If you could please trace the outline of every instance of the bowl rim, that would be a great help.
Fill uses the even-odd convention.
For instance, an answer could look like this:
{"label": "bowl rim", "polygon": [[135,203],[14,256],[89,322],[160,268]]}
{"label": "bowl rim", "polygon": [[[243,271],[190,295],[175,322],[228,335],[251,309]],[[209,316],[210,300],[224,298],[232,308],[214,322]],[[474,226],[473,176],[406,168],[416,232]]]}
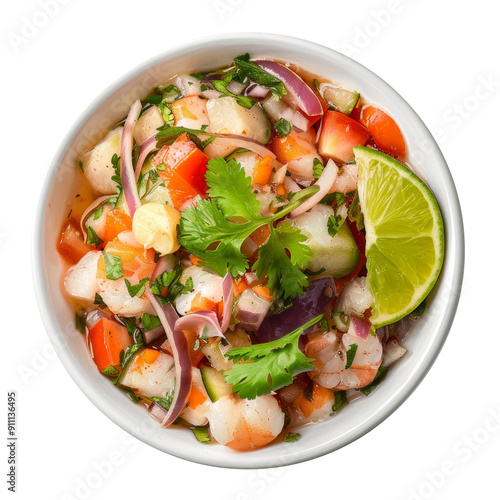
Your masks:
{"label": "bowl rim", "polygon": [[[221,34],[193,39],[173,47],[148,59],[115,80],[96,97],[79,116],[64,137],[47,171],[37,205],[32,248],[32,264],[35,292],[41,317],[48,336],[61,362],[78,387],[98,409],[126,432],[157,449],[179,458],[206,465],[229,468],[254,469],[296,464],[325,455],[355,441],[375,428],[396,411],[415,390],[430,370],[446,341],[456,313],[462,288],[465,257],[465,243],[463,221],[458,194],[450,170],[438,145],[427,127],[418,115],[402,96],[380,77],[360,63],[333,49],[311,41],[286,35],[258,32],[238,32]],[[312,447],[290,454],[290,458],[280,457],[280,461],[268,459],[258,463],[251,459],[245,460],[244,456],[252,454],[239,454],[237,461],[235,455],[206,459],[203,455],[172,449],[166,449],[153,439],[154,435],[144,435],[129,424],[127,419],[110,410],[108,401],[88,383],[84,373],[74,363],[69,349],[64,349],[58,341],[57,334],[60,330],[58,323],[51,311],[44,274],[43,246],[45,210],[49,200],[50,191],[60,165],[69,145],[76,137],[86,122],[107,99],[126,83],[145,72],[148,68],[192,49],[197,46],[213,49],[213,45],[241,41],[250,42],[253,38],[269,43],[271,53],[274,47],[299,45],[323,56],[332,58],[355,74],[362,74],[377,81],[396,103],[406,108],[433,148],[433,156],[447,185],[447,202],[453,209],[449,220],[445,221],[449,229],[454,228],[447,236],[446,244],[454,246],[454,265],[451,271],[453,275],[451,284],[456,292],[452,295],[443,312],[441,324],[411,377],[376,414],[374,418],[359,425],[342,435],[333,443],[325,442],[320,446]]]}

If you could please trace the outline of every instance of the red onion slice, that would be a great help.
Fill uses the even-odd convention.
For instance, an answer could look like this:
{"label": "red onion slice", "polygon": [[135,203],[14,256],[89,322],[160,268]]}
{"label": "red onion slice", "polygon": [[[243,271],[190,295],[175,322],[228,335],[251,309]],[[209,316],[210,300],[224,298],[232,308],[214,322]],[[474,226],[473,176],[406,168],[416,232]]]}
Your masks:
{"label": "red onion slice", "polygon": [[266,98],[270,91],[268,88],[263,86],[256,83],[253,83],[248,86],[245,91],[244,94],[249,97],[253,99],[262,99]]}
{"label": "red onion slice", "polygon": [[284,183],[283,181],[285,187],[289,192],[296,193],[301,191],[301,189],[299,185],[289,177],[285,175],[284,181]]}
{"label": "red onion slice", "polygon": [[158,299],[147,289],[145,293],[147,297],[150,301],[164,329],[170,345],[175,364],[176,378],[175,388],[172,402],[162,421],[162,427],[166,427],[170,425],[174,422],[185,407],[191,391],[192,373],[191,362],[186,338],[183,332],[175,329],[175,324],[178,318],[176,311],[170,303],[162,305]]}
{"label": "red onion slice", "polygon": [[290,213],[290,217],[295,217],[309,210],[322,200],[322,198],[329,192],[337,177],[338,171],[337,165],[330,159],[327,163],[320,177],[316,183],[316,185],[320,187],[319,191],[297,208]]}
{"label": "red onion slice", "polygon": [[371,323],[367,320],[360,318],[356,316],[350,315],[349,329],[347,333],[350,334],[355,335],[362,339],[367,338],[370,333],[371,329]]}
{"label": "red onion slice", "polygon": [[92,212],[96,209],[103,203],[107,200],[111,198],[116,197],[116,193],[112,195],[108,195],[100,197],[90,204],[87,208],[83,213],[80,220],[80,226],[85,243],[87,242],[88,236],[87,228],[85,222],[90,214]]}
{"label": "red onion slice", "polygon": [[247,139],[233,135],[227,135],[211,134],[216,135],[216,139],[208,146],[205,152],[209,158],[213,158],[207,151],[209,147],[216,144],[221,147],[225,147],[237,149],[242,148],[252,151],[262,157],[269,155],[273,160],[276,159],[276,155],[270,150],[258,142],[251,139]]}
{"label": "red onion slice", "polygon": [[175,329],[181,331],[189,331],[196,332],[199,336],[216,337],[224,337],[216,314],[212,311],[198,311],[178,318],[175,323]]}
{"label": "red onion slice", "polygon": [[155,136],[156,132],[151,136],[141,145],[135,171],[135,176],[136,182],[138,181],[143,165],[147,157],[153,150],[157,149],[157,145]]}
{"label": "red onion slice", "polygon": [[121,162],[120,175],[126,204],[127,204],[130,216],[132,219],[135,212],[141,205],[138,193],[132,158],[132,153],[134,141],[133,134],[136,123],[142,109],[141,103],[138,99],[131,107],[125,123],[122,135],[121,146],[120,150]]}
{"label": "red onion slice", "polygon": [[233,282],[231,274],[227,272],[222,282],[223,309],[222,316],[221,325],[220,327],[222,332],[224,332],[228,329],[232,313],[233,303]]}
{"label": "red onion slice", "polygon": [[318,98],[311,88],[294,72],[285,66],[276,62],[268,60],[258,60],[253,61],[265,71],[282,81],[287,91],[297,104],[299,108],[309,116],[319,116],[323,115],[323,108]]}
{"label": "red onion slice", "polygon": [[145,331],[144,330],[143,337],[144,341],[147,345],[151,344],[157,340],[161,337],[165,335],[165,331],[162,325],[158,327],[151,330]]}

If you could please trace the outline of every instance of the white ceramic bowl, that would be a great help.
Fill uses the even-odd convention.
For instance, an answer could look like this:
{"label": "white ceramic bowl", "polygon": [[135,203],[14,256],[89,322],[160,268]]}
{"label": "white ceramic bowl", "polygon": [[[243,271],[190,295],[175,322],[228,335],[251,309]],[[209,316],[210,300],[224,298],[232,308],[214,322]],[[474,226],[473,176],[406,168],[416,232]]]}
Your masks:
{"label": "white ceramic bowl", "polygon": [[[449,332],[457,306],[462,282],[464,258],[464,239],[460,207],[454,184],[445,160],[427,128],[403,98],[381,79],[363,66],[335,51],[307,41],[278,35],[244,33],[224,35],[195,41],[177,47],[147,62],[122,78],[99,96],[71,129],[57,153],[49,170],[38,207],[34,252],[34,268],[36,288],[42,317],[51,340],[63,364],[78,386],[99,409],[127,432],[164,452],[199,463],[236,468],[257,468],[287,465],[314,458],[338,449],[367,433],[395,411],[419,384],[435,360]],[[174,73],[210,70],[230,63],[233,57],[248,52],[254,57],[265,56],[291,62],[306,70],[359,90],[365,100],[387,108],[403,130],[407,141],[410,165],[431,187],[440,205],[445,223],[446,253],[441,276],[428,301],[427,311],[405,343],[410,352],[392,368],[383,383],[369,396],[349,405],[330,420],[301,429],[302,438],[294,443],[276,443],[254,452],[240,453],[220,445],[203,445],[197,442],[189,430],[182,428],[161,429],[142,406],[134,405],[123,392],[118,390],[97,371],[86,349],[82,335],[74,328],[74,312],[64,298],[60,284],[61,264],[55,245],[67,205],[67,187],[73,183],[77,158],[91,145],[101,138],[105,131],[126,115],[133,100],[146,97],[152,87]]]}

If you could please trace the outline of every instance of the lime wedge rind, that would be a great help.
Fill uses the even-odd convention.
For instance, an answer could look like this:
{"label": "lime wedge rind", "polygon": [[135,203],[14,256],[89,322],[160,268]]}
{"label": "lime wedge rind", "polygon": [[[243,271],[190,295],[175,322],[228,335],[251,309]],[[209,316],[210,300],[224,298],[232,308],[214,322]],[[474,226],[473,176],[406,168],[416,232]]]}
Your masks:
{"label": "lime wedge rind", "polygon": [[[442,216],[436,199],[426,184],[408,168],[387,155],[367,147],[355,147],[354,151],[358,169],[358,192],[365,221],[368,280],[375,298],[375,303],[372,309],[371,321],[377,328],[397,321],[413,311],[425,298],[430,292],[438,279],[444,261],[444,233]],[[394,257],[402,248],[402,241],[410,235],[418,242],[419,238],[426,237],[432,245],[426,250],[408,256],[407,269],[405,273],[405,260],[392,257],[396,262],[382,252],[379,246],[390,247]],[[424,270],[424,278],[420,284],[416,284],[410,279],[420,268]],[[418,203],[419,209],[413,214],[408,210],[412,203]],[[384,227],[383,236],[377,235],[377,227]],[[392,223],[395,229],[395,234],[389,234]],[[381,275],[390,268],[389,277]],[[420,255],[425,255],[427,260],[419,260]],[[397,212],[395,206],[406,207]],[[428,263],[432,253],[435,258]],[[422,217],[431,217],[432,225],[428,219]],[[385,178],[393,181],[384,183]],[[382,256],[388,260],[382,263]],[[423,231],[427,226],[430,230]]]}

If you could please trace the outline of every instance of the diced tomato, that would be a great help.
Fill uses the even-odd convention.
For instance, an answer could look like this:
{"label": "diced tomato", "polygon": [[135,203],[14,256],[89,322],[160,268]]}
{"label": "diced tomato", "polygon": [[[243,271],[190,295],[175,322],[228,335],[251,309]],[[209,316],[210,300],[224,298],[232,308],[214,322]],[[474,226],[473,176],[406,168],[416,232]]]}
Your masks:
{"label": "diced tomato", "polygon": [[59,253],[72,263],[75,264],[85,255],[90,251],[95,249],[95,248],[84,243],[83,236],[74,221],[68,221],[62,229],[60,239],[57,246]]}
{"label": "diced tomato", "polygon": [[360,121],[361,107],[359,106],[355,106],[357,107],[354,107],[349,116],[351,118],[354,120],[359,122]]}
{"label": "diced tomato", "polygon": [[159,174],[161,178],[165,183],[169,191],[173,203],[176,209],[181,208],[183,204],[198,195],[205,197],[208,189],[205,178],[207,167],[208,157],[188,138],[187,134],[183,134],[170,146],[164,146],[151,161],[156,166],[163,164],[165,165],[164,170],[159,170]]}
{"label": "diced tomato", "polygon": [[260,184],[262,185],[267,184],[273,169],[272,161],[269,155],[267,155],[260,161],[259,161],[254,170],[252,182],[256,184]]}
{"label": "diced tomato", "polygon": [[132,230],[132,221],[129,215],[126,214],[120,210],[114,209],[108,212],[106,216],[105,231],[105,243],[113,240],[123,231]]}
{"label": "diced tomato", "polygon": [[397,156],[400,160],[404,161],[406,154],[406,145],[402,134],[396,122],[386,113],[379,108],[371,105],[367,105],[362,108],[360,117],[360,121],[368,130],[372,136],[378,148],[390,154]]}
{"label": "diced tomato", "polygon": [[238,283],[236,279],[233,279],[233,293],[234,297],[236,297],[240,295],[244,290],[248,288],[248,285],[246,281],[243,277],[241,277],[239,283]]}
{"label": "diced tomato", "polygon": [[143,351],[142,357],[145,363],[149,364],[153,364],[157,359],[161,353],[157,350],[147,348],[144,352]]}
{"label": "diced tomato", "polygon": [[307,140],[296,132],[292,130],[290,134],[282,138],[278,137],[271,141],[268,146],[276,156],[278,161],[285,164],[293,160],[316,152],[315,147]]}
{"label": "diced tomato", "polygon": [[[147,249],[132,247],[124,244],[117,239],[106,244],[104,251],[109,254],[120,257],[123,271],[124,277],[129,277],[135,274],[139,280],[151,276],[156,264],[154,263],[155,253],[154,249]],[[97,277],[101,279],[106,278],[106,271],[104,257],[101,255],[98,260]]]}
{"label": "diced tomato", "polygon": [[218,309],[218,303],[214,302],[203,296],[202,296],[200,292],[196,293],[191,302],[191,306],[188,312],[191,313],[199,311],[212,311],[217,313]]}
{"label": "diced tomato", "polygon": [[126,327],[113,320],[102,318],[89,330],[89,339],[92,350],[93,359],[99,371],[101,371],[109,366],[115,366],[120,364],[120,352],[133,343]]}
{"label": "diced tomato", "polygon": [[192,387],[190,395],[189,395],[187,403],[188,403],[188,407],[194,410],[197,407],[201,404],[203,404],[207,399],[207,397],[198,389],[194,387]]}
{"label": "diced tomato", "polygon": [[346,219],[346,223],[348,224],[354,239],[358,247],[359,253],[359,258],[357,263],[354,269],[347,275],[341,278],[335,279],[336,295],[339,296],[344,286],[357,277],[360,272],[364,267],[366,263],[366,255],[365,251],[366,245],[366,241],[364,236],[362,232],[357,229],[355,222],[352,222],[348,219]]}
{"label": "diced tomato", "polygon": [[339,162],[349,162],[354,160],[353,148],[357,146],[364,146],[370,137],[369,131],[363,126],[349,117],[337,111],[327,111],[324,116],[321,132],[318,145],[320,154],[323,156],[329,157]]}

